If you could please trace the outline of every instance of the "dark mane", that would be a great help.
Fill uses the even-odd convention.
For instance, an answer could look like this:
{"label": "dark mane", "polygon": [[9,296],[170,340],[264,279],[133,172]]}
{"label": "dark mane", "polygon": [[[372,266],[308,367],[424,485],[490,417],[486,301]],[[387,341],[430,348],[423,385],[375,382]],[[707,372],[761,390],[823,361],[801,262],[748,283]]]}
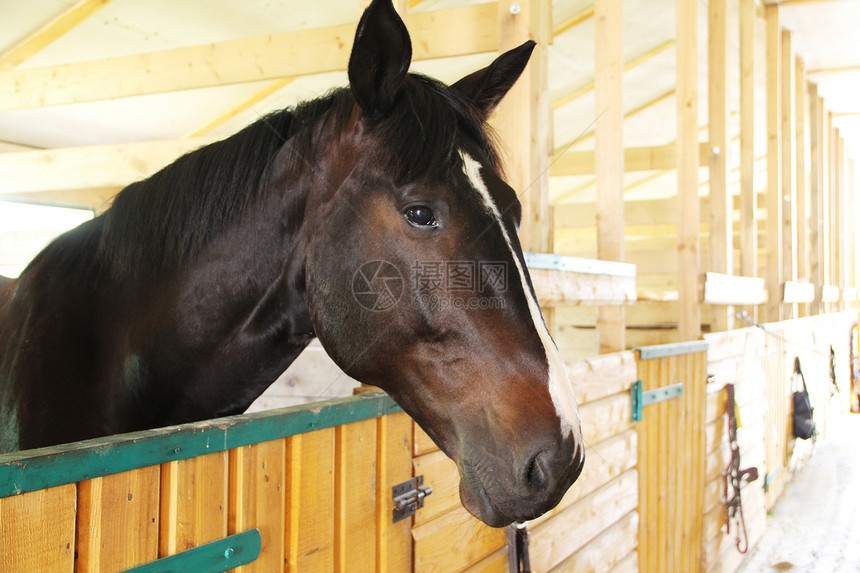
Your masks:
{"label": "dark mane", "polygon": [[[343,130],[355,104],[349,88],[341,88],[319,98],[265,116],[230,137],[184,155],[147,179],[129,185],[117,195],[112,206],[102,217],[99,250],[101,267],[117,275],[138,273],[183,263],[198,254],[217,232],[235,220],[267,190],[270,167],[277,152],[288,139],[295,152],[295,168],[301,170],[314,164],[316,154],[325,154],[318,139],[321,129]],[[459,163],[458,146],[464,136],[476,144],[496,168],[501,167],[493,140],[487,127],[467,103],[442,83],[422,75],[410,74],[404,83],[393,110],[371,132],[380,139],[377,158],[398,183],[416,180],[434,172],[445,172]]]}

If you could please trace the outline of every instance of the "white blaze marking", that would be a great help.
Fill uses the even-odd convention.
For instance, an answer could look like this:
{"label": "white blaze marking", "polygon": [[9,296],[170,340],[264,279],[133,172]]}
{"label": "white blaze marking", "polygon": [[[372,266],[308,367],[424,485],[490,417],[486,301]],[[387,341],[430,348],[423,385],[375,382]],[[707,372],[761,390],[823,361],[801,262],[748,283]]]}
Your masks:
{"label": "white blaze marking", "polygon": [[563,360],[545,325],[539,306],[529,287],[524,268],[514,250],[512,241],[502,221],[501,215],[479,173],[482,165],[462,150],[460,154],[464,164],[464,171],[472,186],[479,194],[485,207],[498,224],[518,272],[535,328],[544,348],[548,365],[550,395],[561,421],[563,436],[567,435],[572,431],[577,439],[581,439],[578,410]]}

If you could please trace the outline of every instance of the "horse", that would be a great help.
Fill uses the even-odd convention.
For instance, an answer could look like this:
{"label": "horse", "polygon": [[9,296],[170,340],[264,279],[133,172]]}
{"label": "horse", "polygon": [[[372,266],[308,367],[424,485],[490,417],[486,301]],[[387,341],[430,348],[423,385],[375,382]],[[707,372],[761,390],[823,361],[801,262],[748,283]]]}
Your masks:
{"label": "horse", "polygon": [[535,44],[529,41],[451,85],[409,71],[412,47],[408,31],[389,0],[373,0],[359,20],[348,64],[348,86],[261,118],[230,137],[188,153],[155,174],[122,190],[106,212],[53,240],[0,295],[0,451],[13,451],[242,413],[316,336],[337,365],[352,378],[385,390],[459,466],[461,502],[476,518],[497,527],[534,518],[554,507],[582,471],[584,451],[577,408],[563,360],[545,325],[517,238],[521,207],[516,193],[504,180],[499,154],[486,120],[525,69]]}

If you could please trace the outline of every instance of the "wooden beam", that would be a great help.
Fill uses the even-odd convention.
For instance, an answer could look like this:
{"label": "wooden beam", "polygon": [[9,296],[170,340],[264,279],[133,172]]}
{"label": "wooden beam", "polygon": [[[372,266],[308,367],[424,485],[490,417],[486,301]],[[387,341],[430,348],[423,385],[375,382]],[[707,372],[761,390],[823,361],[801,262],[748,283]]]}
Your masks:
{"label": "wooden beam", "polygon": [[[791,32],[783,29],[781,33],[780,78],[780,132],[782,217],[782,278],[784,282],[795,281],[797,277],[797,268],[796,259],[798,254],[796,245],[797,235],[797,200],[795,180],[795,145],[796,141],[795,126],[795,85],[794,78],[796,65]],[[796,317],[797,313],[790,309],[783,309],[789,316]]]}
{"label": "wooden beam", "polygon": [[[597,250],[599,259],[622,262],[624,258],[624,200],[623,196],[624,150],[622,138],[623,113],[622,108],[622,5],[616,0],[595,0],[595,105],[598,117],[595,122],[595,171],[597,178]],[[598,310],[597,324],[600,353],[618,352],[625,349],[624,310],[621,306],[601,306]]]}
{"label": "wooden beam", "polygon": [[[625,172],[661,170],[670,170],[676,168],[675,143],[665,145],[625,148],[623,166]],[[550,175],[554,177],[585,175],[594,174],[596,170],[595,151],[591,150],[584,151],[567,151],[553,160],[550,169]],[[699,166],[704,167],[709,165],[710,148],[707,142],[702,142],[699,147]]]}
{"label": "wooden beam", "polygon": [[[796,169],[795,174],[796,196],[796,247],[797,251],[796,264],[796,276],[799,280],[811,282],[810,263],[809,235],[810,229],[809,206],[809,174],[807,170],[809,164],[808,125],[808,102],[806,86],[807,82],[804,62],[798,58],[796,62],[794,91],[795,95],[795,147]],[[809,315],[809,301],[804,301],[798,305],[798,317],[804,317]]]}
{"label": "wooden beam", "polygon": [[24,193],[0,194],[0,199],[6,199],[40,205],[91,209],[99,214],[105,211],[110,205],[115,195],[124,187],[108,187],[102,188],[49,191],[40,191]]}
{"label": "wooden beam", "polygon": [[783,205],[781,179],[780,94],[781,34],[779,7],[770,4],[766,9],[766,84],[767,106],[767,208],[768,216],[767,267],[766,281],[769,294],[767,308],[767,321],[778,323],[782,318],[781,295],[783,267],[782,259],[783,251],[782,237],[783,225]]}
{"label": "wooden beam", "polygon": [[0,193],[4,194],[114,187],[122,187],[134,181],[147,177],[184,154],[216,140],[211,137],[157,141],[112,145],[86,146],[46,150],[4,153],[0,154]]}
{"label": "wooden beam", "polygon": [[855,65],[843,66],[838,67],[824,68],[819,68],[811,70],[807,72],[810,75],[836,74],[849,72],[855,72],[860,71],[860,64]]}
{"label": "wooden beam", "polygon": [[188,137],[198,137],[206,135],[210,133],[231,119],[237,116],[271,95],[293,82],[295,78],[281,78],[271,82],[241,102],[222,113],[188,135]]}
{"label": "wooden beam", "polygon": [[699,165],[698,122],[697,1],[676,0],[676,67],[677,185],[680,211],[678,245],[678,334],[681,341],[698,340],[701,334],[700,312],[698,291],[699,259],[699,220],[698,173]]}
{"label": "wooden beam", "polygon": [[[754,183],[755,163],[755,81],[754,72],[755,50],[755,24],[756,20],[754,0],[740,0],[739,11],[740,63],[740,206],[739,252],[741,275],[752,277],[758,276],[758,266],[757,253],[758,249],[756,227],[757,194]],[[756,308],[747,308],[747,312],[755,318]]]}
{"label": "wooden beam", "polygon": [[[624,114],[624,118],[625,120],[644,112],[661,103],[665,102],[676,95],[676,91],[673,89],[647,103]],[[574,140],[561,145],[559,149],[564,150],[571,145],[575,143],[579,144],[588,140],[594,137],[594,131],[592,130]],[[558,148],[554,154],[557,157],[559,154]]]}
{"label": "wooden beam", "polygon": [[[821,228],[822,208],[822,162],[820,101],[817,84],[808,83],[809,124],[810,160],[809,195],[809,239],[808,258],[810,281],[816,288],[816,293],[824,283],[822,267],[821,244],[823,237]],[[810,304],[810,313],[814,315],[822,312],[820,301],[816,299]]]}
{"label": "wooden beam", "polygon": [[766,293],[764,280],[760,278],[735,276],[712,272],[702,274],[702,302],[706,304],[725,305],[758,305],[764,303],[766,299]]}
{"label": "wooden beam", "polygon": [[[265,80],[345,70],[356,24],[350,24],[302,30],[206,45],[57,66],[0,72],[0,110],[7,110],[75,103]],[[409,21],[413,44],[413,61],[497,51],[499,44],[497,6],[492,3],[412,14]]]}
{"label": "wooden beam", "polygon": [[13,69],[39,52],[88,18],[112,0],[79,0],[43,26],[38,30],[21,41],[0,56],[0,71],[5,71]]}
{"label": "wooden beam", "polygon": [[519,10],[514,12],[506,2],[497,5],[498,39],[499,50],[511,49],[530,38],[538,42],[526,70],[501,103],[491,122],[508,148],[503,156],[509,183],[519,195],[523,210],[520,238],[523,249],[535,252],[552,252],[551,213],[549,199],[549,155],[552,148],[550,105],[548,99],[548,45],[551,38],[551,7],[540,0],[519,1]]}
{"label": "wooden beam", "polygon": [[[727,91],[729,87],[729,78],[727,65],[728,53],[727,0],[709,0],[708,66],[709,80],[708,84],[709,186],[710,209],[709,225],[710,267],[713,272],[724,275],[733,275],[732,197],[728,185],[728,155],[729,151],[728,120],[729,113]],[[726,331],[733,325],[733,310],[728,309],[715,309],[711,331]]]}
{"label": "wooden beam", "polygon": [[553,28],[553,35],[557,36],[578,25],[594,17],[595,13],[595,6],[590,6],[580,11],[563,21],[558,25]]}
{"label": "wooden beam", "polygon": [[[670,39],[639,55],[624,63],[623,71],[626,72],[646,62],[673,47],[675,43],[674,39]],[[557,109],[573,101],[595,89],[595,81],[590,81],[571,92],[560,97],[552,102],[553,108]]]}

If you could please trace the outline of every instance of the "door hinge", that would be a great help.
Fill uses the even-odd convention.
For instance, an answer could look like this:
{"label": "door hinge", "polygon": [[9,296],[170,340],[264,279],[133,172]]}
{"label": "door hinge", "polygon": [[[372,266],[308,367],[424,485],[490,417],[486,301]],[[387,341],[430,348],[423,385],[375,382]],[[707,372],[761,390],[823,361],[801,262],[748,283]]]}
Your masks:
{"label": "door hinge", "polygon": [[659,388],[652,390],[642,391],[642,381],[636,381],[631,386],[631,420],[634,422],[641,421],[642,417],[642,407],[683,396],[683,383],[679,383]]}
{"label": "door hinge", "polygon": [[395,523],[416,513],[416,511],[424,506],[424,498],[432,493],[432,487],[423,485],[423,475],[420,475],[392,487],[392,498],[395,504],[392,512],[393,522]]}

